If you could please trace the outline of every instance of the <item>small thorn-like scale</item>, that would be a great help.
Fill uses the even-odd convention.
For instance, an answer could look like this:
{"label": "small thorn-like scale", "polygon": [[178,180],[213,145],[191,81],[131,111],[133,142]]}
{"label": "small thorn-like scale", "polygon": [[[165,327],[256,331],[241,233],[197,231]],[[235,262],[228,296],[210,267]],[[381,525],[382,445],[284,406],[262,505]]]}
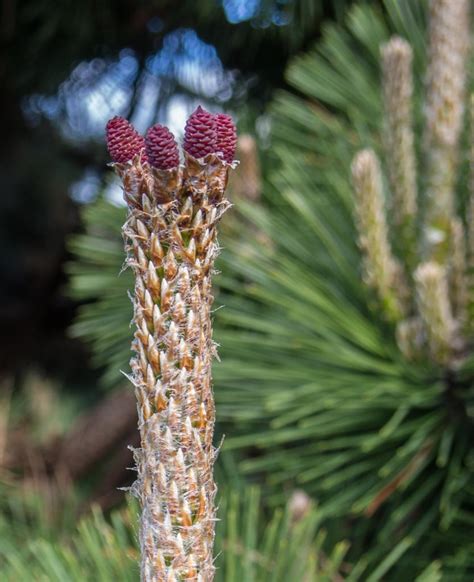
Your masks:
{"label": "small thorn-like scale", "polygon": [[408,256],[407,261],[412,268],[415,262],[414,256],[416,249],[417,180],[415,142],[412,114],[412,103],[413,89],[412,70],[413,52],[408,42],[395,35],[382,48],[382,81],[384,112],[384,137],[386,156],[390,161],[387,165],[388,174],[392,196],[391,210],[393,214],[393,222],[396,228],[396,236],[400,241],[398,246],[403,246]]}
{"label": "small thorn-like scale", "polygon": [[[165,127],[155,125],[146,135],[146,150],[136,157],[128,137],[123,148],[112,131],[111,151],[120,153],[115,168],[122,180],[128,209],[128,217],[123,229],[128,265],[135,274],[134,313],[135,332],[132,347],[135,355],[131,362],[131,380],[135,388],[138,406],[141,449],[135,451],[138,476],[134,487],[142,508],[140,531],[141,553],[141,577],[143,582],[162,582],[166,580],[198,580],[212,582],[215,570],[213,556],[216,487],[213,478],[213,469],[216,453],[213,443],[215,409],[212,389],[211,366],[215,351],[212,335],[211,309],[213,300],[210,276],[218,251],[216,226],[229,204],[225,197],[227,178],[233,156],[235,129],[226,115],[222,121],[221,154],[217,153],[217,123],[215,117],[199,107],[188,120],[184,143],[184,166],[179,166],[179,154],[173,137]],[[124,121],[111,123],[112,128],[123,127],[134,130]]]}
{"label": "small thorn-like scale", "polygon": [[146,161],[145,144],[144,139],[126,119],[116,116],[109,121],[106,126],[106,138],[108,151],[113,161],[117,163],[125,163],[131,161],[136,156],[141,155],[142,161]]}

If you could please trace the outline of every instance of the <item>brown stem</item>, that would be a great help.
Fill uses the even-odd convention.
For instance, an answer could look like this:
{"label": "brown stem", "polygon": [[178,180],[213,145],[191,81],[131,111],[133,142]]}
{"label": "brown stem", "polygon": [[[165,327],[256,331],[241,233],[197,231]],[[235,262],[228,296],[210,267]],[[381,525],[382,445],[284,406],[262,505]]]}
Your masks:
{"label": "brown stem", "polygon": [[142,509],[140,538],[142,555],[141,576],[147,582],[187,580],[209,582],[214,578],[213,552],[216,486],[213,479],[213,466],[216,454],[213,444],[215,413],[211,379],[211,361],[216,351],[212,339],[211,311],[212,301],[211,277],[218,248],[216,238],[218,221],[229,205],[224,196],[228,166],[212,154],[200,161],[187,155],[184,168],[165,171],[154,170],[137,158],[128,164],[115,166],[123,180],[129,215],[123,230],[128,263],[135,275],[134,311],[135,337],[132,345],[135,355],[131,362],[131,378],[137,397],[141,446],[135,453],[138,475],[132,491],[139,497]]}

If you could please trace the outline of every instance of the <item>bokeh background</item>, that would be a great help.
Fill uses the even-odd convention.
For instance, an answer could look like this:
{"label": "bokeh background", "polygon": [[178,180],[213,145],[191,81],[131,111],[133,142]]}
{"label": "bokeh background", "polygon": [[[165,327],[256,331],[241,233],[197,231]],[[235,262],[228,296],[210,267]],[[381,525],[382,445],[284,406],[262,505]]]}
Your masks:
{"label": "bokeh background", "polygon": [[[234,112],[240,123],[266,137],[269,130],[264,111],[275,90],[285,85],[284,72],[289,58],[318,39],[324,19],[342,18],[347,2],[278,2],[230,0],[223,2],[205,0],[197,6],[194,2],[8,2],[2,4],[1,32],[2,122],[2,235],[1,368],[5,376],[19,381],[32,368],[70,386],[83,383],[81,391],[91,386],[86,349],[68,338],[66,331],[74,314],[75,304],[67,298],[64,265],[67,258],[66,242],[68,235],[81,230],[80,209],[94,201],[110,179],[104,142],[104,125],[115,114],[125,115],[142,131],[157,121],[167,124],[180,136],[184,121],[197,103]],[[121,197],[115,190],[108,195]]]}
{"label": "bokeh background", "polygon": [[[436,473],[441,440],[445,458],[450,456],[445,417],[437,409],[438,373],[425,364],[407,367],[397,350],[392,329],[380,317],[361,281],[349,175],[350,159],[361,145],[380,149],[381,113],[379,47],[394,31],[408,38],[415,52],[416,128],[421,126],[427,2],[411,0],[362,1],[338,0],[60,0],[0,1],[0,481],[0,578],[7,580],[136,580],[135,507],[126,504],[124,489],[133,482],[131,446],[138,445],[133,393],[120,374],[128,365],[130,273],[118,275],[122,264],[120,229],[124,215],[120,189],[109,167],[104,140],[104,124],[114,115],[126,116],[142,133],[156,121],[167,125],[180,139],[186,118],[198,105],[232,114],[238,124],[240,165],[228,189],[235,208],[222,225],[223,254],[217,291],[216,338],[221,345],[222,363],[216,365],[218,436],[227,435],[216,473],[220,484],[219,579],[225,582],[378,580],[465,581],[472,578],[472,460],[469,456],[473,409],[455,406],[455,418],[466,438],[452,454],[457,462]],[[446,472],[460,480],[447,486]],[[464,160],[462,178],[466,184],[468,161]],[[428,509],[441,506],[449,516]]]}
{"label": "bokeh background", "polygon": [[[199,103],[212,110],[227,110],[235,116],[241,132],[249,132],[266,150],[269,146],[270,123],[266,108],[276,90],[286,85],[284,74],[288,60],[318,39],[325,21],[341,20],[348,5],[344,0],[334,2],[236,0],[193,2],[133,2],[123,1],[59,2],[37,0],[18,3],[6,1],[1,5],[1,124],[3,129],[0,170],[2,176],[1,215],[0,359],[1,393],[4,398],[2,452],[5,468],[14,472],[20,467],[28,477],[42,471],[55,474],[62,462],[56,459],[54,442],[73,434],[69,440],[83,447],[74,430],[78,415],[86,424],[88,412],[110,394],[100,384],[105,368],[94,361],[91,345],[70,331],[81,305],[95,302],[100,292],[83,300],[72,293],[68,265],[75,260],[71,245],[75,235],[85,231],[84,213],[99,198],[121,206],[121,191],[109,168],[104,139],[104,125],[114,114],[128,117],[141,132],[157,121],[166,124],[181,138],[185,120]],[[128,482],[125,444],[134,430],[133,413],[121,435],[120,418],[117,422],[119,443],[111,437],[105,444],[103,454],[114,444],[121,455],[115,470]],[[97,453],[87,462],[88,452],[82,453],[80,476],[85,476],[102,455]],[[114,484],[108,481],[99,492],[119,500]],[[118,396],[117,407],[134,408],[131,393],[124,405]],[[61,456],[72,460],[79,450]],[[255,197],[262,185],[254,184]]]}
{"label": "bokeh background", "polygon": [[[121,192],[107,165],[109,161],[104,142],[104,127],[108,119],[117,114],[130,118],[141,132],[155,122],[166,123],[180,138],[187,116],[200,103],[212,110],[227,110],[235,116],[241,132],[250,132],[263,148],[269,148],[270,123],[266,108],[276,90],[286,85],[284,74],[288,60],[318,39],[325,20],[341,20],[348,2],[303,2],[245,1],[163,2],[8,2],[2,3],[1,106],[3,137],[1,148],[1,237],[0,367],[4,399],[14,398],[14,410],[5,409],[5,423],[9,414],[18,412],[18,440],[24,440],[19,449],[37,446],[37,438],[27,433],[36,421],[46,441],[70,429],[76,415],[105,396],[99,385],[103,370],[93,362],[89,343],[74,338],[70,330],[82,302],[73,297],[66,266],[74,259],[69,244],[74,234],[84,232],[83,211],[100,197],[121,205]],[[13,464],[26,452],[14,448],[16,436],[7,446]]]}

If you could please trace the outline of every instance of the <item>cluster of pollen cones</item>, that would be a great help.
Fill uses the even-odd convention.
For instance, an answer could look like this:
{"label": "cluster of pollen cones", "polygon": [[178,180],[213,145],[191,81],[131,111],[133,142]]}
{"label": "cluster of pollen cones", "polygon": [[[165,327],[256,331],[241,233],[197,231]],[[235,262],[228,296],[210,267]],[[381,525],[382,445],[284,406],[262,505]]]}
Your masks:
{"label": "cluster of pollen cones", "polygon": [[136,329],[132,346],[135,355],[131,362],[131,379],[137,395],[141,447],[136,453],[138,477],[132,491],[139,497],[142,510],[140,532],[142,580],[149,582],[197,581],[208,582],[214,578],[213,546],[216,515],[214,500],[216,488],[213,478],[213,468],[216,452],[213,443],[215,411],[211,377],[211,362],[215,352],[212,336],[211,308],[213,300],[211,282],[214,262],[219,250],[216,238],[218,222],[229,205],[225,193],[229,170],[233,165],[236,142],[236,130],[231,118],[223,114],[213,115],[199,107],[187,120],[183,145],[184,163],[180,164],[180,154],[174,137],[166,127],[156,125],[149,129],[144,139],[124,118],[116,117],[107,123],[107,144],[116,171],[121,178],[129,213],[123,229],[128,264],[135,274],[134,319]]}

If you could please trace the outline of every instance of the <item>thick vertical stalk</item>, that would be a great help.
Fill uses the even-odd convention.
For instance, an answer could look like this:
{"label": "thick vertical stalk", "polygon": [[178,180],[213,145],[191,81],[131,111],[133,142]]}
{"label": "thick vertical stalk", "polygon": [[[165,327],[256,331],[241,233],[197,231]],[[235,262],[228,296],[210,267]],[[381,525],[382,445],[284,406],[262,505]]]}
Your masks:
{"label": "thick vertical stalk", "polygon": [[385,144],[387,167],[392,196],[391,207],[399,247],[409,268],[413,269],[416,262],[416,235],[417,193],[416,161],[412,113],[413,84],[411,71],[413,55],[410,45],[400,37],[393,37],[382,49],[383,94],[384,100]]}
{"label": "thick vertical stalk", "polygon": [[128,263],[135,275],[134,310],[135,338],[132,345],[135,355],[131,363],[131,378],[137,395],[141,448],[135,452],[138,474],[134,489],[142,505],[140,536],[142,554],[141,579],[147,582],[195,581],[210,582],[214,576],[213,553],[216,487],[213,478],[213,466],[216,454],[213,444],[215,413],[211,376],[211,361],[216,349],[212,339],[211,308],[213,300],[211,278],[218,249],[216,238],[218,221],[229,205],[223,194],[227,180],[228,165],[212,153],[198,161],[186,153],[185,166],[167,170],[156,170],[136,156],[133,161],[115,166],[123,181],[125,198],[128,204],[128,218],[123,229]]}
{"label": "thick vertical stalk", "polygon": [[448,279],[450,295],[450,300],[452,307],[453,315],[456,319],[462,328],[466,323],[466,319],[468,303],[468,285],[466,255],[466,236],[462,220],[456,217],[452,219],[450,236],[451,246]]}
{"label": "thick vertical stalk", "polygon": [[398,322],[406,312],[405,298],[406,294],[406,286],[400,265],[392,253],[385,213],[381,173],[378,160],[373,150],[363,150],[355,156],[352,165],[352,179],[355,196],[355,206],[356,220],[359,236],[359,244],[363,253],[364,265],[364,276],[368,285],[376,291],[386,319],[393,322]]}
{"label": "thick vertical stalk", "polygon": [[469,163],[470,167],[469,172],[469,201],[467,209],[467,254],[468,258],[467,267],[467,275],[468,301],[466,329],[467,333],[472,334],[474,330],[474,94],[470,95],[470,142]]}
{"label": "thick vertical stalk", "polygon": [[444,270],[437,262],[427,262],[420,265],[415,272],[414,277],[416,286],[418,307],[426,332],[429,351],[434,361],[441,365],[448,365],[455,348],[455,334],[456,328],[450,305],[448,287]]}
{"label": "thick vertical stalk", "polygon": [[430,5],[429,32],[429,59],[427,73],[427,89],[425,113],[426,117],[426,128],[424,140],[425,153],[427,164],[427,202],[425,213],[424,233],[425,253],[428,258],[445,265],[448,261],[449,249],[450,222],[455,213],[454,194],[459,137],[461,129],[464,110],[464,97],[467,71],[466,62],[470,40],[470,0],[431,0]]}

